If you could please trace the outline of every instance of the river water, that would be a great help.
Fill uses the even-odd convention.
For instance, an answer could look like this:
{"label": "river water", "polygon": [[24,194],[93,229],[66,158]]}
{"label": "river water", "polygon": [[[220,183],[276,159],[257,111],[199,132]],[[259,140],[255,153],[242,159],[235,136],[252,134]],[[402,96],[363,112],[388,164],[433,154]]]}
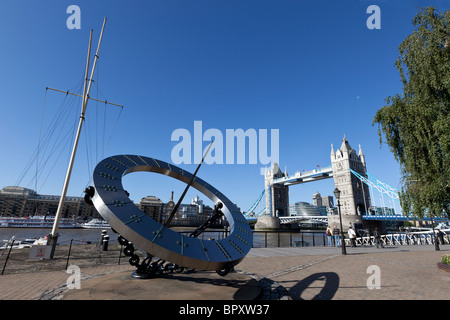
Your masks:
{"label": "river water", "polygon": [[[322,232],[313,232],[305,231],[301,232],[253,232],[253,247],[278,247],[301,246],[321,246],[326,245],[326,238]],[[59,236],[58,243],[61,245],[71,244],[99,243],[102,238],[102,229],[58,229]],[[14,235],[16,240],[22,240],[41,237],[51,233],[51,229],[47,228],[0,228],[0,240],[8,240]],[[198,237],[202,239],[221,239],[225,237],[223,231],[205,232]],[[107,229],[107,233],[110,237],[110,243],[117,243],[118,234],[113,232],[111,229]]]}
{"label": "river water", "polygon": [[[62,245],[69,244],[72,239],[74,244],[84,244],[88,242],[97,243],[101,241],[102,235],[102,229],[85,229],[81,228],[75,229],[62,229],[62,228],[58,230],[59,236],[58,243]],[[8,240],[14,235],[16,240],[22,240],[42,237],[47,235],[51,233],[51,228],[0,228],[0,240]],[[107,233],[110,237],[110,242],[117,242],[117,234],[108,229]]]}

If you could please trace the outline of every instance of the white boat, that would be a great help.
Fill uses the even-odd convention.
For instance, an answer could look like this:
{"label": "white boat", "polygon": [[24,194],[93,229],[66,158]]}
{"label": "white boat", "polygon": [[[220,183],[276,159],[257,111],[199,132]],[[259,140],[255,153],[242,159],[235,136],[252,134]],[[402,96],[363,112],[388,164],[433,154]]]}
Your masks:
{"label": "white boat", "polygon": [[[55,216],[30,216],[28,217],[0,217],[0,228],[45,228],[52,228],[55,220]],[[61,218],[59,224],[59,228],[80,228],[79,224],[71,220],[66,218]]]}
{"label": "white boat", "polygon": [[111,229],[111,227],[105,220],[97,219],[93,219],[89,221],[89,222],[81,224],[81,227],[87,229]]}
{"label": "white boat", "polygon": [[47,237],[36,238],[21,240],[15,240],[15,236],[8,240],[3,240],[3,244],[4,245],[0,246],[0,250],[2,250],[10,248],[12,244],[12,248],[20,248],[18,249],[27,248],[31,248],[31,246],[36,245],[46,245],[47,243]]}

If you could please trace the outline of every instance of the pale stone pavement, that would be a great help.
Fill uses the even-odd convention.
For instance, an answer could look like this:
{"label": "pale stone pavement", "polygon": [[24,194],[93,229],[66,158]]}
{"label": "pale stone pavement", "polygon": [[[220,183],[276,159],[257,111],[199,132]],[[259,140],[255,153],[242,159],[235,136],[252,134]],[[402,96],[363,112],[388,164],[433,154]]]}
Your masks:
{"label": "pale stone pavement", "polygon": [[[248,280],[255,279],[264,287],[259,299],[300,299],[309,300],[313,299],[332,300],[446,300],[450,298],[450,273],[438,269],[437,264],[443,254],[450,254],[450,245],[441,245],[441,251],[435,251],[433,246],[411,245],[413,246],[392,246],[384,248],[367,247],[347,248],[348,255],[342,255],[340,248],[317,247],[265,248],[254,248],[236,268],[237,273],[247,276]],[[62,271],[43,271],[0,275],[0,300],[37,300],[60,299],[69,291],[66,287],[67,279],[72,275]],[[135,270],[124,260],[121,265],[115,264],[94,264],[81,267],[81,290],[94,281],[98,284],[104,279],[105,284],[115,273],[124,279]],[[227,284],[216,273],[202,273],[200,270],[196,280],[192,278],[184,279],[183,286],[190,286],[190,290],[195,290],[199,285],[198,277],[205,279],[209,287],[207,296],[196,295],[197,299],[215,299],[214,294]],[[380,289],[368,289],[368,278],[377,274],[367,269],[372,266],[379,269]],[[174,281],[175,277],[163,279],[163,286],[170,286]],[[188,296],[180,296],[176,299],[192,299]],[[369,281],[369,285],[373,285],[377,282]],[[83,299],[92,299],[88,295]],[[171,296],[162,296],[167,300]],[[102,299],[98,294],[96,299]],[[112,298],[108,292],[108,299]],[[134,279],[131,281],[143,281]]]}

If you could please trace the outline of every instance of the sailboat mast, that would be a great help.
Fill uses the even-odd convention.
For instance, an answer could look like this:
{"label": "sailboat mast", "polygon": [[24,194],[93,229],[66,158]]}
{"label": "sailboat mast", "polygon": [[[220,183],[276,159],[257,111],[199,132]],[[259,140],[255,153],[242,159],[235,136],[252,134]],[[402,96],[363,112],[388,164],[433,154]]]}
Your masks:
{"label": "sailboat mast", "polygon": [[[98,58],[98,55],[103,35],[103,33],[106,21],[106,18],[104,18],[103,24],[93,64],[89,81],[88,80],[88,73],[90,56],[92,37],[92,31],[91,29],[90,38],[87,59],[86,68],[86,72],[83,96],[81,112],[76,136],[65,180],[56,215],[49,241],[53,248],[56,246],[57,239],[58,235],[58,227],[64,205],[65,200],[70,179],[75,158],[76,152],[83,123],[85,118],[85,114],[88,102],[95,69]],[[54,248],[51,255],[53,258]]]}

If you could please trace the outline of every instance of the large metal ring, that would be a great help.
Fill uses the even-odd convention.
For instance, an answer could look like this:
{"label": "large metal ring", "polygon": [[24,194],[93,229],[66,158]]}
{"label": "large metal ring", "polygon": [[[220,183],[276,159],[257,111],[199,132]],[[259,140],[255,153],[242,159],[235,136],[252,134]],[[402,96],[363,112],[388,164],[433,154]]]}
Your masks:
{"label": "large metal ring", "polygon": [[203,270],[220,270],[239,263],[251,249],[253,240],[250,226],[237,207],[219,191],[197,176],[191,185],[216,204],[220,201],[224,204],[222,211],[230,226],[230,232],[228,237],[218,240],[204,240],[191,237],[181,234],[160,224],[141,211],[129,198],[122,185],[122,177],[133,172],[153,172],[169,176],[185,183],[189,183],[192,174],[178,167],[157,159],[136,155],[117,155],[102,160],[96,167],[94,171],[92,185],[95,189],[95,193],[92,198],[92,202],[99,213],[112,227],[116,231],[139,248],[152,255],[181,266]]}

